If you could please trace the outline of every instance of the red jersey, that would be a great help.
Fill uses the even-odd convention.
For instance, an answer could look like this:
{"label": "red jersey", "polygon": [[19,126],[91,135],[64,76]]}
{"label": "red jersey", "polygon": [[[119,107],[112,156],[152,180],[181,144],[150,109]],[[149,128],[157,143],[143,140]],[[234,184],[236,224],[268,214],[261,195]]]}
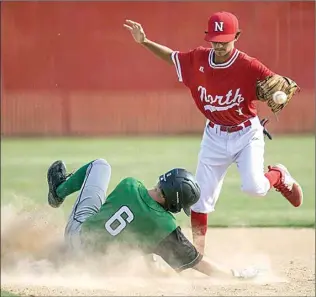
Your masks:
{"label": "red jersey", "polygon": [[229,59],[225,63],[219,64],[214,64],[214,49],[200,47],[188,52],[172,52],[172,58],[175,65],[179,81],[183,82],[190,90],[196,105],[206,118],[219,125],[230,126],[238,125],[248,119],[257,115],[257,111],[255,101],[257,100],[256,93],[256,82],[274,73],[257,60],[236,49],[234,49]]}

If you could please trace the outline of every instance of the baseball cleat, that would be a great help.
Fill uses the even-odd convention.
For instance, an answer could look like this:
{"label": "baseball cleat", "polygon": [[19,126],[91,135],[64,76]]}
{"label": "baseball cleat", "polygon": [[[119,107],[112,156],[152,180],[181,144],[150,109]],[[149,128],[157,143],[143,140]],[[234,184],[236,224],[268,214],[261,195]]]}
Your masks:
{"label": "baseball cleat", "polygon": [[269,170],[276,170],[280,172],[281,174],[281,178],[280,182],[275,185],[274,184],[274,188],[284,196],[294,207],[298,207],[302,205],[303,201],[303,192],[301,187],[297,181],[291,176],[289,172],[285,166],[281,164],[278,164],[274,166],[268,166]]}
{"label": "baseball cleat", "polygon": [[59,197],[58,196],[56,191],[58,186],[65,181],[67,177],[66,172],[66,167],[64,163],[62,161],[58,160],[53,163],[49,168],[47,174],[47,180],[49,189],[48,194],[48,202],[51,207],[56,208],[60,206],[63,203],[64,199]]}

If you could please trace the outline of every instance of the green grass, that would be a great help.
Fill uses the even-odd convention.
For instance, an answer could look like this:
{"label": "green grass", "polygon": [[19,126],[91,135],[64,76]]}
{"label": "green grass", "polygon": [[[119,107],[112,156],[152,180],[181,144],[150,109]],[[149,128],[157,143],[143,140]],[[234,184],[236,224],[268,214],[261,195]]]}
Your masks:
{"label": "green grass", "polygon": [[[1,195],[2,203],[7,203],[17,197],[21,199],[30,199],[39,203],[46,203],[47,192],[46,177],[47,168],[55,159],[64,159],[70,171],[91,160],[100,157],[107,159],[112,166],[112,177],[110,185],[110,191],[123,177],[130,176],[137,177],[149,187],[155,184],[159,175],[173,167],[184,167],[195,173],[198,152],[200,144],[200,137],[191,137],[167,137],[93,138],[84,138],[2,139],[1,162]],[[248,196],[240,191],[241,181],[235,165],[230,168],[225,180],[222,192],[215,211],[209,218],[209,224],[213,226],[272,226],[315,227],[315,162],[314,155],[315,149],[314,138],[307,136],[302,137],[278,136],[272,141],[266,141],[266,164],[282,163],[286,165],[301,184],[304,191],[304,204],[299,208],[294,208],[278,193],[272,191],[264,198],[256,198]],[[71,195],[66,201],[60,211],[64,211],[66,217],[75,199],[75,195]],[[190,220],[181,214],[177,216],[183,226],[188,224]]]}
{"label": "green grass", "polygon": [[13,294],[6,291],[1,290],[1,295],[0,296],[2,297],[6,296],[7,297],[18,297],[18,295]]}

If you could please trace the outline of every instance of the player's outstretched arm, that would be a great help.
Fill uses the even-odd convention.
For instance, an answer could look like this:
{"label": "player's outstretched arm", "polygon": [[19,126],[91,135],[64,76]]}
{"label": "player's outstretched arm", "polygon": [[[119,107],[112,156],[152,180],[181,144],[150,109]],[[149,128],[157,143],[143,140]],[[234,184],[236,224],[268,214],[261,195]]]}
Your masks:
{"label": "player's outstretched arm", "polygon": [[158,57],[169,63],[171,65],[173,65],[172,57],[171,57],[173,50],[167,47],[154,42],[148,39],[147,38],[145,33],[141,25],[141,24],[138,23],[131,20],[126,20],[126,22],[123,26],[129,31],[130,31],[135,41],[136,42],[142,45],[146,48],[148,49]]}
{"label": "player's outstretched arm", "polygon": [[232,271],[232,270],[216,263],[212,261],[208,258],[206,256],[202,256],[204,257],[193,267],[192,268],[208,276],[233,276]]}
{"label": "player's outstretched arm", "polygon": [[229,269],[222,265],[216,263],[212,261],[206,257],[201,255],[193,245],[185,236],[182,232],[180,227],[178,227],[161,242],[153,253],[158,255],[176,271],[179,272],[190,268],[198,271],[208,276],[247,278],[252,278],[256,276],[258,272],[252,268],[248,268],[240,270]]}
{"label": "player's outstretched arm", "polygon": [[200,262],[199,262],[193,267],[192,268],[208,276],[217,277],[225,277],[246,278],[251,278],[255,277],[258,273],[256,269],[251,267],[240,270],[234,269],[230,269],[220,264],[216,263],[208,258],[204,256],[203,257]]}

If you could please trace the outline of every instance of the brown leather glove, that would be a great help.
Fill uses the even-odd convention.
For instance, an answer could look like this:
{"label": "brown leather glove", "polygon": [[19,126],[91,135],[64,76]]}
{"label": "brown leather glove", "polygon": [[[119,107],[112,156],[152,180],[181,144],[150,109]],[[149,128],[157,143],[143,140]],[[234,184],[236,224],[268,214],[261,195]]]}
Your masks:
{"label": "brown leather glove", "polygon": [[[296,83],[292,80],[286,77],[278,75],[274,75],[266,77],[263,81],[258,81],[256,87],[256,91],[257,97],[259,101],[266,102],[270,109],[275,114],[281,111],[289,102],[297,91],[301,90]],[[273,101],[273,94],[277,91],[283,91],[287,96],[286,102],[282,104],[278,104]]]}

